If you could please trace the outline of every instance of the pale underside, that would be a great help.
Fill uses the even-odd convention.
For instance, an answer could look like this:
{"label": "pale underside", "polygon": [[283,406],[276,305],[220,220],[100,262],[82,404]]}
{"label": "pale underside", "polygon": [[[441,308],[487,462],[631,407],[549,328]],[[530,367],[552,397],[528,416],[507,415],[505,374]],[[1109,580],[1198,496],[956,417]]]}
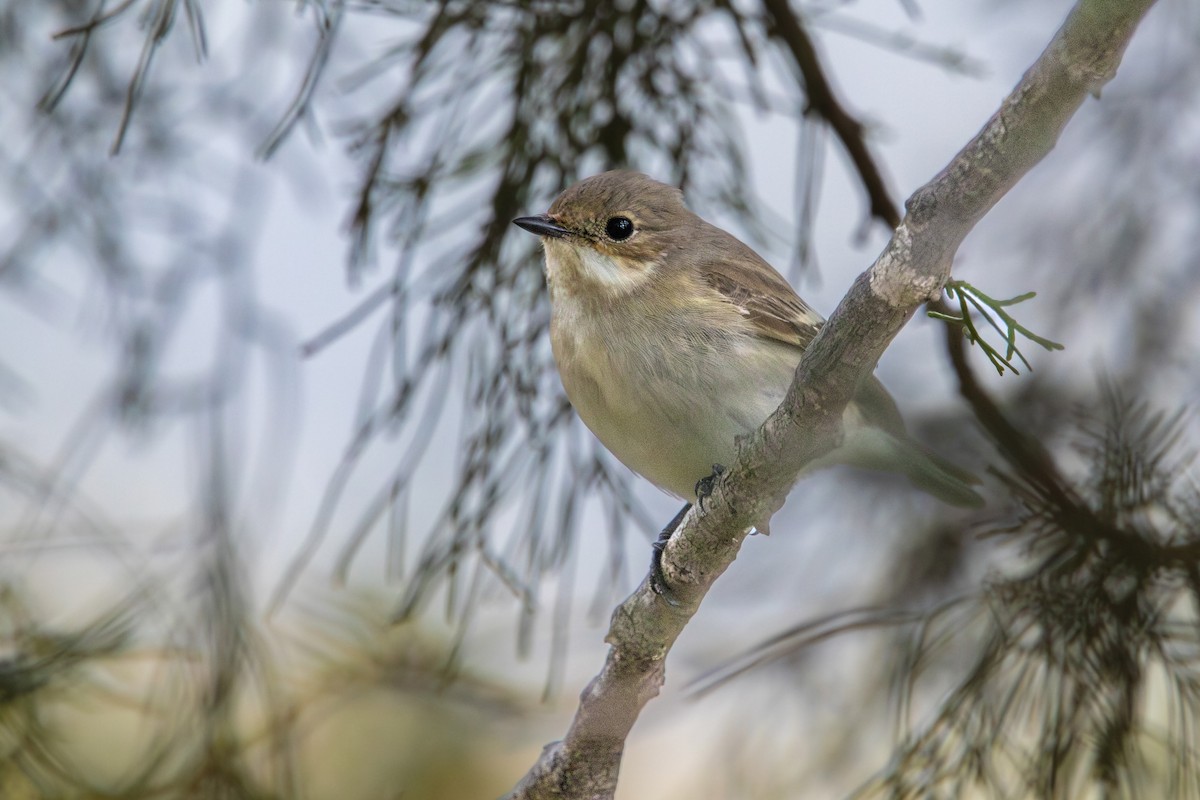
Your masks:
{"label": "pale underside", "polygon": [[[558,362],[573,361],[574,367],[562,370],[564,388],[581,419],[620,461],[661,488],[681,498],[690,498],[698,480],[710,474],[715,464],[731,465],[737,454],[737,438],[755,430],[782,402],[799,359],[796,349],[762,340],[751,346],[744,337],[712,337],[718,341],[688,341],[688,346],[667,352],[629,346],[630,337],[625,336],[579,337],[569,346],[560,338],[555,351]],[[844,417],[848,428],[859,429],[862,417],[852,403]],[[681,338],[687,335],[674,332],[670,335]]]}
{"label": "pale underside", "polygon": [[[569,399],[585,424],[620,461],[661,488],[681,498],[691,498],[696,482],[711,473],[715,464],[730,465],[737,456],[737,438],[756,430],[782,402],[802,353],[800,337],[811,338],[811,321],[791,327],[794,344],[763,334],[752,313],[709,287],[712,303],[675,309],[628,294],[615,304],[588,304],[568,291],[555,290],[555,298],[551,329],[554,354]],[[851,402],[844,415],[847,443],[827,461],[875,464],[868,452],[855,455],[868,431],[860,405]],[[887,393],[872,379],[883,417],[901,426]]]}

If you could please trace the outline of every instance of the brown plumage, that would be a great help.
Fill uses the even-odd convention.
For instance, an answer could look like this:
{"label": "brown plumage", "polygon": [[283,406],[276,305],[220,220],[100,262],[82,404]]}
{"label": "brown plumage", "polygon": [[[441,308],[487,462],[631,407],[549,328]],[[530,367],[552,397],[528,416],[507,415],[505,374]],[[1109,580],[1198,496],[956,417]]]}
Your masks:
{"label": "brown plumage", "polygon": [[[551,342],[563,384],[580,417],[618,459],[665,490],[685,498],[715,464],[729,464],[736,456],[736,438],[757,428],[781,402],[805,347],[811,342],[823,321],[793,290],[784,278],[747,245],[686,209],[681,192],[637,172],[615,171],[588,178],[563,191],[544,216],[520,218],[516,223],[542,236],[552,308]],[[929,453],[908,437],[896,405],[878,379],[865,380],[844,415],[845,443],[811,469],[830,463],[846,463],[904,473],[919,487],[953,504],[976,505],[982,501],[967,484],[971,476]]]}

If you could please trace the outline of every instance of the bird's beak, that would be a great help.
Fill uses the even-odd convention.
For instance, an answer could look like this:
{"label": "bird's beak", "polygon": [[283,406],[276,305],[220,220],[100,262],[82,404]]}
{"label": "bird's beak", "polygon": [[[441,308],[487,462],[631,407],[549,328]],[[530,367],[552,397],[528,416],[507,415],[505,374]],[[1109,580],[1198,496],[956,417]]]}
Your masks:
{"label": "bird's beak", "polygon": [[570,232],[558,224],[549,215],[540,215],[515,218],[512,223],[525,230],[543,237],[562,238]]}

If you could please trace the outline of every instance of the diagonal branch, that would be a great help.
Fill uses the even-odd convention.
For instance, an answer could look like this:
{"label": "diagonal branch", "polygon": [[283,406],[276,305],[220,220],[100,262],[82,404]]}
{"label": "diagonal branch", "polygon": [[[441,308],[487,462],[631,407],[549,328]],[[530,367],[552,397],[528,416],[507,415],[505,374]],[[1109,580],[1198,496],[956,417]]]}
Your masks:
{"label": "diagonal branch", "polygon": [[681,603],[670,607],[645,582],[615,610],[606,640],[611,646],[603,668],[582,693],[579,708],[563,741],[550,744],[508,798],[611,798],[615,790],[625,739],[643,706],[657,694],[663,682],[665,656],[715,580],[731,564],[751,526],[765,530],[805,464],[833,448],[841,435],[840,416],[860,380],[869,375],[885,349],[920,304],[938,297],[949,275],[954,254],[969,231],[1018,180],[1050,151],[1064,127],[1089,94],[1095,94],[1114,75],[1125,48],[1153,0],[1079,0],[1057,35],[984,127],[941,172],[907,201],[906,214],[880,257],[856,282],[805,353],[783,405],[741,446],[738,459],[718,482],[706,511],[692,510],[664,549],[663,570]]}

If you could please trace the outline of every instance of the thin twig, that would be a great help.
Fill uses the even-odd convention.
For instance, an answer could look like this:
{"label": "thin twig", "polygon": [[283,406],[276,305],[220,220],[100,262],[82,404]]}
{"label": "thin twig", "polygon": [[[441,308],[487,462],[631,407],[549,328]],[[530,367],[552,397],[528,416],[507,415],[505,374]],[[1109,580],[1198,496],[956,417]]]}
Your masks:
{"label": "thin twig", "polygon": [[886,186],[880,170],[865,141],[862,124],[843,107],[830,85],[814,44],[790,6],[787,0],[763,0],[773,31],[788,47],[803,77],[809,111],[819,116],[828,123],[844,146],[861,180],[868,197],[871,216],[878,218],[892,230],[900,224],[900,213]]}
{"label": "thin twig", "polygon": [[312,98],[323,74],[338,33],[344,10],[344,0],[335,0],[326,15],[318,17],[317,25],[318,33],[318,42],[313,52],[303,80],[286,112],[258,149],[258,156],[263,159],[269,159],[293,129],[298,121],[308,113]]}

